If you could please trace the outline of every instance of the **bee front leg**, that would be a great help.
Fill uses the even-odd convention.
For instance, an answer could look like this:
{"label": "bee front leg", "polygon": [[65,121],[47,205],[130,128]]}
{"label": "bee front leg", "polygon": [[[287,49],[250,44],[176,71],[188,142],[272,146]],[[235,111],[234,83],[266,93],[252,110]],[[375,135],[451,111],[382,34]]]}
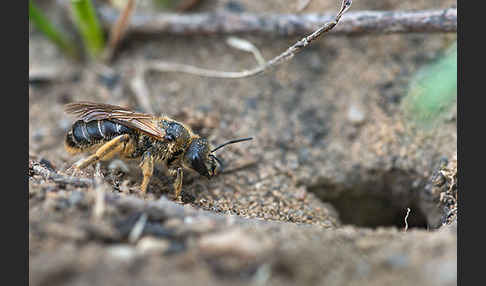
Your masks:
{"label": "bee front leg", "polygon": [[169,170],[169,174],[172,176],[176,176],[175,180],[173,184],[175,191],[175,195],[176,199],[179,198],[182,188],[183,175],[183,171],[181,167],[176,168],[178,169],[171,169]]}
{"label": "bee front leg", "polygon": [[141,186],[141,192],[144,193],[146,192],[147,188],[153,173],[154,167],[154,158],[149,150],[143,154],[142,160],[140,164],[140,168],[142,169],[143,179]]}

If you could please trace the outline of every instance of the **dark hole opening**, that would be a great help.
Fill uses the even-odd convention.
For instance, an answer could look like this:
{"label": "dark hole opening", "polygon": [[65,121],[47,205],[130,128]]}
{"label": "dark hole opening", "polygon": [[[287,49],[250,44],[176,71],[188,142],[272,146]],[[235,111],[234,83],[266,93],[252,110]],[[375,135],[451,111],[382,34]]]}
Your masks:
{"label": "dark hole opening", "polygon": [[349,185],[345,187],[328,181],[322,181],[319,186],[308,188],[308,190],[314,193],[324,202],[331,204],[337,210],[341,224],[374,228],[382,226],[388,227],[393,226],[402,229],[406,227],[405,219],[407,212],[407,208],[410,208],[410,212],[407,218],[408,229],[413,228],[428,228],[428,223],[427,216],[419,206],[419,194],[423,187],[424,178],[420,177],[415,173],[409,171],[397,169],[385,170],[359,170],[354,170],[355,173],[349,176]]}
{"label": "dark hole opening", "polygon": [[407,206],[394,202],[392,197],[387,197],[383,195],[362,195],[358,196],[349,194],[347,196],[345,191],[344,194],[336,198],[323,200],[331,204],[338,212],[341,223],[345,225],[351,225],[375,228],[381,226],[394,226],[402,229],[406,227],[405,220],[407,213],[407,208],[410,208],[410,212],[407,218],[408,228],[427,228],[427,221],[425,216],[415,203],[412,203]]}

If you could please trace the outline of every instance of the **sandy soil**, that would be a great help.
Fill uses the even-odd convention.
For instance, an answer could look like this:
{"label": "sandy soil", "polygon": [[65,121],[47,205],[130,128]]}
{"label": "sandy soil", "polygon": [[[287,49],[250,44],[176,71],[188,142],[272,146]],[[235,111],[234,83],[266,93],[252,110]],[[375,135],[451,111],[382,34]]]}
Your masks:
{"label": "sandy soil", "polygon": [[[168,115],[188,124],[215,145],[229,139],[253,136],[253,141],[229,146],[219,153],[231,171],[209,180],[189,171],[184,174],[183,202],[172,202],[170,181],[160,165],[146,196],[137,192],[142,176],[136,162],[104,162],[97,171],[91,166],[77,176],[87,184],[59,182],[69,167],[82,156],[71,156],[64,150],[63,139],[73,120],[63,113],[63,105],[74,101],[87,100],[128,106],[143,111],[130,85],[139,62],[158,59],[220,70],[235,71],[253,67],[255,62],[251,55],[227,46],[225,36],[161,37],[154,39],[128,39],[118,52],[112,65],[104,68],[90,64],[84,65],[69,62],[33,28],[29,37],[29,68],[44,74],[55,73],[55,78],[29,83],[29,280],[31,285],[186,285],[195,281],[203,285],[247,284],[280,285],[456,285],[457,235],[456,128],[455,109],[432,129],[420,129],[405,118],[400,105],[410,79],[419,68],[440,56],[456,38],[451,34],[368,35],[357,37],[328,36],[320,39],[290,61],[258,77],[234,80],[210,79],[176,73],[148,73],[146,79],[154,112]],[[238,8],[247,11],[295,12],[294,1],[204,1],[194,9],[201,11]],[[455,5],[455,1],[385,1],[354,1],[353,10],[384,10],[444,8]],[[243,35],[259,48],[266,59],[274,57],[298,39]],[[335,11],[335,1],[313,0],[305,11]],[[404,231],[407,208],[411,210],[407,218],[408,230]],[[142,226],[141,233],[136,234],[137,225]]]}

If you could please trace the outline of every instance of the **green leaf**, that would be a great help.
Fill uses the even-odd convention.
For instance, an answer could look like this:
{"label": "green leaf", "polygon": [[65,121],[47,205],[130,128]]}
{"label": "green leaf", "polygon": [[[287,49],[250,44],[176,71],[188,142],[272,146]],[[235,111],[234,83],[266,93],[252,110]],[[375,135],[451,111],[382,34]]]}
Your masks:
{"label": "green leaf", "polygon": [[65,35],[60,32],[44,15],[35,5],[32,0],[29,0],[29,19],[38,30],[42,32],[45,36],[57,46],[64,52],[75,59],[78,56],[76,47],[72,41]]}
{"label": "green leaf", "polygon": [[415,121],[424,126],[432,126],[445,116],[457,99],[457,44],[453,44],[450,49],[446,52],[444,56],[433,63],[420,69],[411,81],[408,92],[403,101],[403,107],[405,112]]}

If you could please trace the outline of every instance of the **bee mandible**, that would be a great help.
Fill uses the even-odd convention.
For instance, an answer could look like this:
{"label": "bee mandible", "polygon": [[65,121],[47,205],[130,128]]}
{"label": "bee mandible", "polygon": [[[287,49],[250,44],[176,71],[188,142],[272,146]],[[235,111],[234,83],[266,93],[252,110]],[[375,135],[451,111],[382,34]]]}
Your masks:
{"label": "bee mandible", "polygon": [[215,176],[222,167],[222,161],[212,153],[227,145],[253,139],[251,138],[243,138],[229,141],[215,148],[204,138],[194,133],[189,126],[165,116],[156,116],[148,114],[135,112],[127,108],[113,105],[88,102],[69,103],[65,107],[66,113],[77,116],[77,119],[66,135],[64,144],[67,151],[71,154],[75,154],[83,152],[94,152],[90,156],[79,161],[73,165],[73,169],[82,169],[96,162],[109,160],[116,155],[126,159],[141,159],[139,166],[142,170],[143,178],[140,188],[142,192],[146,191],[154,170],[154,164],[161,162],[166,164],[170,176],[175,177],[173,185],[175,192],[175,198],[179,197],[182,188],[183,168],[191,169],[208,178]]}

